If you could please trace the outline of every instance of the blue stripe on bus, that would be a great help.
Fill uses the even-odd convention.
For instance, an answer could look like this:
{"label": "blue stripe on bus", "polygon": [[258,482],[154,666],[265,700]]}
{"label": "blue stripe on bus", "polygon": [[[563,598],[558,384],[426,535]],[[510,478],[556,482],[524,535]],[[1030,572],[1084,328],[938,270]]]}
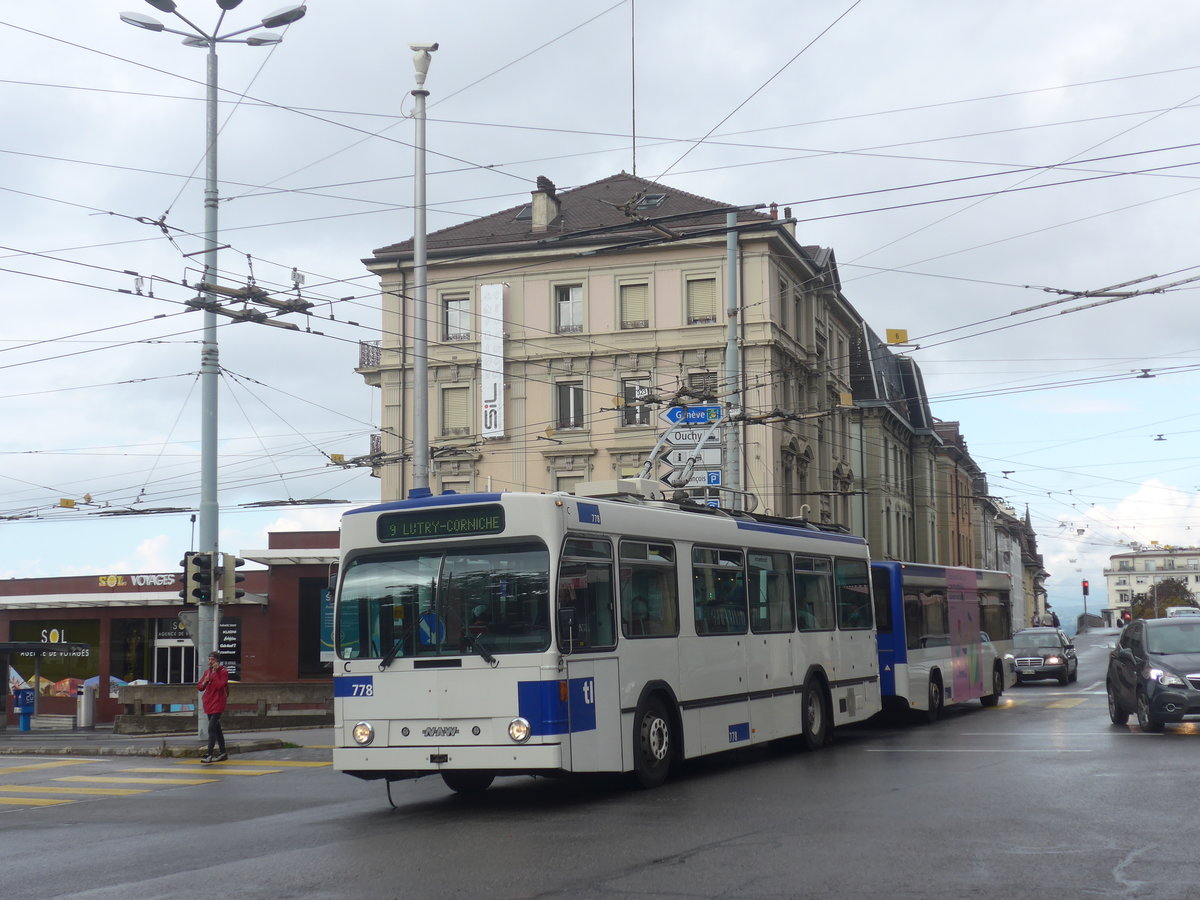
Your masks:
{"label": "blue stripe on bus", "polygon": [[568,680],[567,700],[562,700],[562,681],[540,681],[518,682],[518,714],[530,723],[532,734],[536,736],[548,736],[595,730],[596,726],[594,679],[589,677]]}
{"label": "blue stripe on bus", "polygon": [[847,535],[821,531],[810,527],[779,525],[757,522],[737,521],[738,529],[785,535],[792,537],[801,536],[812,539],[866,546],[866,541],[862,538],[852,535]]}
{"label": "blue stripe on bus", "polygon": [[372,513],[423,508],[434,506],[457,505],[498,502],[503,495],[499,493],[482,493],[478,494],[445,494],[390,502],[349,510],[342,515],[347,516],[357,514]]}

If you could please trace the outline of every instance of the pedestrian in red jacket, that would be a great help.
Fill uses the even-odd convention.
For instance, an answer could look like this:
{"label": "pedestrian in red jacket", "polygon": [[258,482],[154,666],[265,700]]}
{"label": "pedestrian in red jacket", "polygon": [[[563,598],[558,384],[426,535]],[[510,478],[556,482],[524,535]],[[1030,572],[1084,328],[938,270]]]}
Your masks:
{"label": "pedestrian in red jacket", "polygon": [[[221,663],[218,652],[209,653],[207,668],[197,684],[197,689],[202,692],[203,709],[208,718],[208,745],[206,755],[200,760],[203,765],[228,759],[220,718],[226,707],[228,692],[228,671]],[[220,749],[214,757],[214,744]]]}

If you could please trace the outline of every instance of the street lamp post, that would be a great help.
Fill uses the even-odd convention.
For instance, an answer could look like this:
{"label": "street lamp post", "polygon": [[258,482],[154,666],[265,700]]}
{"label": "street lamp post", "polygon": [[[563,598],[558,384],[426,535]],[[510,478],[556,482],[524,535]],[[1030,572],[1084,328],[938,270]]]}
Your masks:
{"label": "street lamp post", "polygon": [[428,309],[427,303],[426,222],[426,99],[429,92],[423,87],[433,53],[439,46],[435,43],[412,43],[416,88],[411,93],[415,99],[414,120],[414,236],[413,240],[414,328],[413,480],[410,496],[429,495]]}
{"label": "street lamp post", "polygon": [[[204,30],[180,13],[174,0],[145,0],[156,10],[173,15],[191,29],[186,31],[168,27],[153,17],[133,12],[120,13],[121,21],[146,30],[181,35],[186,46],[206,49],[206,172],[204,198],[204,285],[216,284],[218,275],[218,59],[216,49],[218,43],[242,43],[252,46],[267,46],[279,43],[282,36],[264,31],[244,38],[237,37],[260,27],[256,25],[220,34],[225,14],[239,5],[243,0],[215,0],[221,11],[212,32]],[[200,369],[201,391],[201,478],[198,526],[198,552],[218,554],[218,386],[219,362],[214,294],[206,291]],[[209,652],[216,648],[219,615],[215,583],[212,603],[198,605],[198,632],[194,636],[197,666],[204,665]],[[303,17],[307,11],[303,3],[279,10],[259,22],[266,29],[285,26]],[[200,736],[207,737],[207,721],[198,714]]]}

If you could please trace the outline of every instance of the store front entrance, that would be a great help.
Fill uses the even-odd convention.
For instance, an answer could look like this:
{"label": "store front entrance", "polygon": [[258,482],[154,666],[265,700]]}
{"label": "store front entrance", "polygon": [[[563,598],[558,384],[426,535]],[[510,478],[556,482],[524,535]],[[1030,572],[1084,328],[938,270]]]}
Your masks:
{"label": "store front entrance", "polygon": [[196,650],[189,642],[185,644],[175,640],[166,640],[158,639],[155,646],[154,682],[164,684],[177,684],[194,683],[196,679]]}

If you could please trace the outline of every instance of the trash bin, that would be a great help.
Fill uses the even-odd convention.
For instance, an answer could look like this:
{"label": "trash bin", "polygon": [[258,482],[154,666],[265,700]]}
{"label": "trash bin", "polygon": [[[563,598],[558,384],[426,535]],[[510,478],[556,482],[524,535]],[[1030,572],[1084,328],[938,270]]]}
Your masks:
{"label": "trash bin", "polygon": [[18,689],[13,692],[14,704],[14,711],[18,716],[20,732],[27,732],[31,731],[31,721],[33,713],[34,699],[34,691],[30,689]]}
{"label": "trash bin", "polygon": [[95,728],[95,713],[96,689],[87,685],[82,685],[78,688],[77,697],[76,728]]}

